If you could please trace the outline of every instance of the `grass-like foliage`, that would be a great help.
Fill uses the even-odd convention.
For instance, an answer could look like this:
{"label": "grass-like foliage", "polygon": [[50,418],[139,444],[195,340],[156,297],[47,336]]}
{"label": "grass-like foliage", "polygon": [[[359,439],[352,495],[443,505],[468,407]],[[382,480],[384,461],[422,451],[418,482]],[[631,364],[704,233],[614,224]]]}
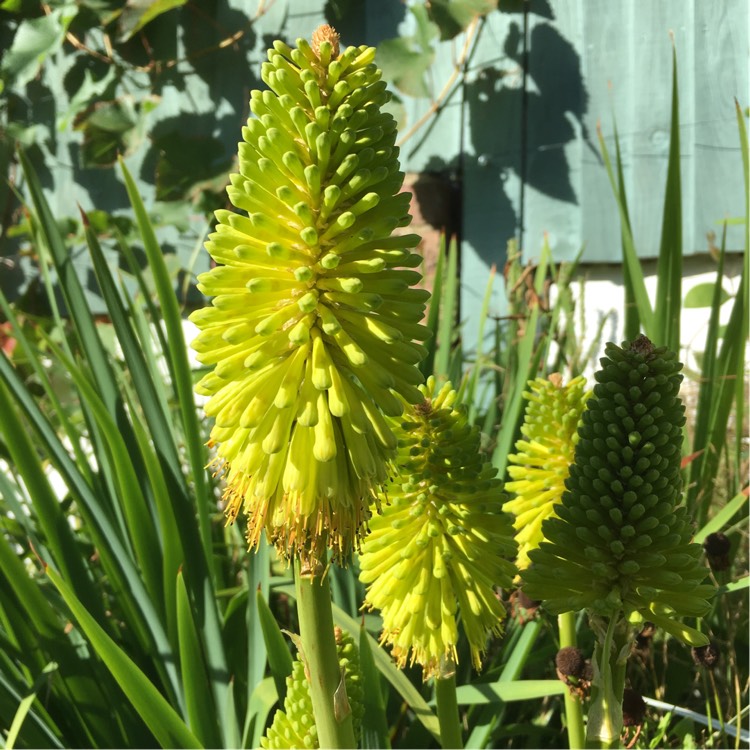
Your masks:
{"label": "grass-like foliage", "polygon": [[[112,270],[85,215],[86,242],[108,315],[92,314],[63,237],[28,159],[21,153],[33,242],[45,284],[50,317],[34,319],[0,298],[8,345],[0,355],[0,729],[4,747],[257,747],[285,698],[299,641],[283,634],[298,631],[291,571],[263,541],[252,555],[237,527],[224,525],[220,482],[209,474],[208,423],[201,420],[192,387],[205,372],[192,370],[172,281],[135,183],[121,164],[141,240],[120,248],[137,294]],[[718,330],[725,248],[720,254],[696,412],[689,412],[682,464],[687,512],[696,522],[695,542],[705,543],[717,592],[701,625],[719,659],[696,666],[688,648],[663,630],[644,630],[628,663],[627,685],[676,709],[640,715],[635,747],[741,746],[742,713],[747,714],[747,494],[742,485],[747,456],[740,435],[746,407],[743,384],[748,311],[748,221],[741,279],[727,327]],[[355,556],[349,567],[328,569],[334,623],[358,643],[361,681],[359,738],[362,747],[438,747],[443,735],[468,747],[560,747],[566,743],[565,718],[572,691],[585,695],[586,679],[567,685],[555,677],[555,655],[561,644],[548,614],[518,592],[511,592],[503,635],[478,646],[458,629],[453,687],[439,683],[435,709],[435,685],[417,667],[400,670],[378,641],[383,624],[377,612],[361,615],[365,593]],[[523,268],[511,251],[505,275],[508,317],[495,321],[488,315],[492,272],[473,353],[463,350],[457,316],[458,252],[455,241],[441,254],[425,325],[433,333],[421,373],[455,384],[468,424],[486,435],[487,455],[503,480],[523,422],[527,382],[559,370],[567,381],[578,375],[585,356],[576,343],[570,282],[574,266],[555,266],[546,247],[536,268]],[[614,163],[600,141],[621,216],[629,306],[626,335],[644,332],[657,345],[678,349],[681,284],[678,93],[675,78],[672,131],[657,298],[649,301],[633,241],[618,146]],[[582,616],[566,625],[580,649],[590,656],[595,643]],[[743,114],[737,108],[743,165],[748,175],[748,145]],[[546,281],[551,278],[558,288],[557,305],[546,305]],[[298,684],[285,710],[289,723],[299,709]],[[136,258],[143,249],[155,295]],[[473,670],[471,653],[484,653],[481,674]],[[440,707],[450,704],[456,720],[448,722]],[[723,534],[728,544],[715,550],[716,534]]]}

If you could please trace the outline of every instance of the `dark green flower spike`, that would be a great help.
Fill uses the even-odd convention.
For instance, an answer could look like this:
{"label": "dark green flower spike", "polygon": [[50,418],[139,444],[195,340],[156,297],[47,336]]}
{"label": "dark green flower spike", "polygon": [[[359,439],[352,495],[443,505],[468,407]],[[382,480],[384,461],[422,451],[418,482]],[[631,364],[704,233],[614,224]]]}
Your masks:
{"label": "dark green flower spike", "polygon": [[579,440],[561,504],[555,508],[559,518],[550,518],[543,523],[544,543],[529,555],[533,566],[524,573],[524,591],[534,598],[543,599],[548,610],[554,613],[587,609],[592,615],[607,618],[621,615],[631,623],[649,620],[694,646],[709,642],[705,635],[678,622],[675,618],[704,616],[715,588],[703,583],[708,571],[701,562],[701,546],[691,542],[693,528],[681,500],[682,484],[680,470],[684,407],[679,397],[681,363],[665,347],[655,348],[644,335],[621,347],[608,343],[592,398],[588,400],[579,431]]}

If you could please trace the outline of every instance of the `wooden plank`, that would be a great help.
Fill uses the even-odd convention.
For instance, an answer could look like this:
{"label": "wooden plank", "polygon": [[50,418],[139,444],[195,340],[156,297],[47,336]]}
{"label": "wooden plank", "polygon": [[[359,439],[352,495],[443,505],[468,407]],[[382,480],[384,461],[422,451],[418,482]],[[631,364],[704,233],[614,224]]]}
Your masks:
{"label": "wooden plank", "polygon": [[[717,222],[726,216],[742,216],[742,178],[733,99],[748,100],[748,25],[750,6],[742,0],[711,4],[694,0],[664,0],[659,3],[628,2],[613,3],[602,0],[562,0],[554,5],[556,17],[551,21],[534,17],[530,19],[529,98],[539,89],[546,120],[528,108],[523,247],[527,257],[536,257],[543,231],[548,231],[555,260],[570,259],[585,242],[584,262],[619,262],[619,224],[611,191],[595,146],[597,120],[601,120],[609,147],[613,145],[611,112],[615,114],[621,139],[627,189],[637,248],[642,257],[654,257],[658,252],[669,140],[670,116],[672,32],[677,50],[680,91],[684,253],[706,252],[706,232],[717,229]],[[557,164],[550,158],[548,168],[561,170],[556,179],[561,184],[567,176],[572,195],[545,188],[534,171],[545,161],[545,150],[560,144]],[[573,62],[566,64],[550,43],[557,35],[559,49],[568,45],[578,57],[579,77]],[[730,228],[728,246],[739,250],[742,242],[740,227]],[[582,85],[583,109],[572,106],[577,87]],[[559,91],[545,97],[556,81]]]}
{"label": "wooden plank", "polygon": [[[477,322],[491,267],[495,265],[502,271],[506,258],[507,242],[519,232],[521,187],[521,111],[523,95],[523,75],[518,61],[507,56],[508,40],[517,40],[518,55],[522,54],[522,38],[523,18],[521,13],[496,13],[488,16],[466,80],[463,128],[463,215],[461,257],[461,287],[460,310],[466,344],[473,347]],[[490,315],[501,315],[506,305],[501,272],[496,279],[490,306]]]}

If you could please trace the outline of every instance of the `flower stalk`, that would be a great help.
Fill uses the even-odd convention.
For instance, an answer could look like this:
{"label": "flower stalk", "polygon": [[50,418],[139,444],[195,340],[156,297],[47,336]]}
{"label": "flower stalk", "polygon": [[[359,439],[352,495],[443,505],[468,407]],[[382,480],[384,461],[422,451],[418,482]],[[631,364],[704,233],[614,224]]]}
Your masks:
{"label": "flower stalk", "polygon": [[441,744],[443,748],[453,748],[460,749],[464,747],[457,701],[456,687],[455,664],[451,659],[444,659],[441,665],[440,673],[435,680],[435,693],[438,719],[440,728]]}
{"label": "flower stalk", "polygon": [[347,699],[344,678],[339,667],[333,625],[330,588],[324,565],[319,559],[295,560],[295,581],[300,635],[304,650],[304,656],[311,687],[310,693],[320,748],[356,748],[351,709]]}
{"label": "flower stalk", "polygon": [[[585,747],[585,735],[581,700],[579,696],[567,690],[564,696],[564,701],[569,750],[580,750]],[[558,616],[558,623],[560,648],[577,647],[576,626],[576,615],[572,612],[567,612]]]}

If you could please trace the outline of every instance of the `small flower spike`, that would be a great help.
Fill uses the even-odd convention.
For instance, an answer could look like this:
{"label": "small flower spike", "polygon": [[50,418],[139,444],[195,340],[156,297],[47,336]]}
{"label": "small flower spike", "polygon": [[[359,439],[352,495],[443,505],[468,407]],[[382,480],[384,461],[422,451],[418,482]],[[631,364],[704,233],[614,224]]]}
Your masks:
{"label": "small flower spike", "polygon": [[578,439],[578,426],[590,392],[585,390],[586,380],[578,376],[563,387],[561,375],[554,373],[547,379],[539,378],[529,382],[529,390],[523,394],[527,402],[521,439],[516,442],[517,453],[509,456],[508,474],[513,481],[505,482],[505,490],[517,496],[505,504],[502,509],[515,516],[516,540],[519,546],[517,566],[521,571],[529,566],[528,552],[538,547],[543,538],[541,524],[548,517],[555,516],[555,506],[560,502]]}
{"label": "small flower spike", "polygon": [[196,390],[207,397],[206,414],[216,420],[210,436],[227,484],[225,503],[229,522],[244,508],[248,518],[247,540],[257,547],[263,530],[284,556],[312,553],[319,556],[329,546],[340,559],[355,548],[396,450],[396,438],[384,416],[400,416],[404,404],[421,400],[419,364],[429,330],[420,324],[429,292],[411,288],[419,279],[418,235],[391,236],[393,229],[409,225],[409,194],[399,193],[404,175],[399,170],[395,120],[380,108],[391,98],[374,61],[374,47],[350,47],[339,53],[338,35],[327,25],[315,33],[312,45],[300,38],[294,48],[276,41],[261,72],[269,90],[251,92],[251,116],[239,147],[239,173],[232,175],[228,196],[239,212],[217,211],[218,224],[205,245],[218,266],[199,277],[199,290],[213,298],[211,305],[192,314],[191,319],[201,330],[193,345],[202,364],[211,368]]}
{"label": "small flower spike", "polygon": [[456,404],[457,395],[448,382],[435,394],[435,380],[431,377],[421,389],[425,400],[409,410],[397,431],[399,444],[397,471],[388,488],[389,503],[371,522],[371,534],[364,540],[360,557],[360,580],[367,585],[365,607],[381,609],[384,626],[381,642],[389,643],[399,666],[415,662],[422,665],[425,679],[440,672],[441,663],[455,662],[459,613],[471,650],[473,663],[478,670],[489,633],[500,633],[504,610],[494,587],[510,587],[516,569],[510,561],[516,553],[510,517],[499,511],[503,493],[494,468],[486,462],[480,448],[480,431],[468,423],[465,409]]}
{"label": "small flower spike", "polygon": [[714,587],[703,583],[707,570],[701,562],[701,546],[690,541],[694,532],[681,499],[682,486],[680,468],[684,407],[679,397],[681,363],[664,347],[657,348],[643,335],[621,347],[608,343],[592,398],[588,400],[579,431],[579,440],[561,504],[556,507],[558,518],[548,518],[542,525],[545,541],[529,555],[533,565],[524,572],[524,590],[530,596],[544,600],[545,606],[552,614],[587,609],[593,616],[617,617],[619,613],[635,625],[648,620],[692,645],[704,645],[708,639],[701,632],[675,621],[680,617],[699,617],[707,613]]}
{"label": "small flower spike", "polygon": [[[261,738],[261,747],[271,750],[284,750],[298,748],[320,748],[316,725],[314,720],[310,690],[310,681],[306,673],[303,660],[299,657],[294,661],[292,673],[286,678],[287,692],[283,709],[277,709],[272,723],[265,736]],[[347,696],[352,712],[355,736],[359,737],[363,711],[363,690],[358,651],[351,636],[337,627],[336,632],[337,653],[340,667],[343,673]]]}

